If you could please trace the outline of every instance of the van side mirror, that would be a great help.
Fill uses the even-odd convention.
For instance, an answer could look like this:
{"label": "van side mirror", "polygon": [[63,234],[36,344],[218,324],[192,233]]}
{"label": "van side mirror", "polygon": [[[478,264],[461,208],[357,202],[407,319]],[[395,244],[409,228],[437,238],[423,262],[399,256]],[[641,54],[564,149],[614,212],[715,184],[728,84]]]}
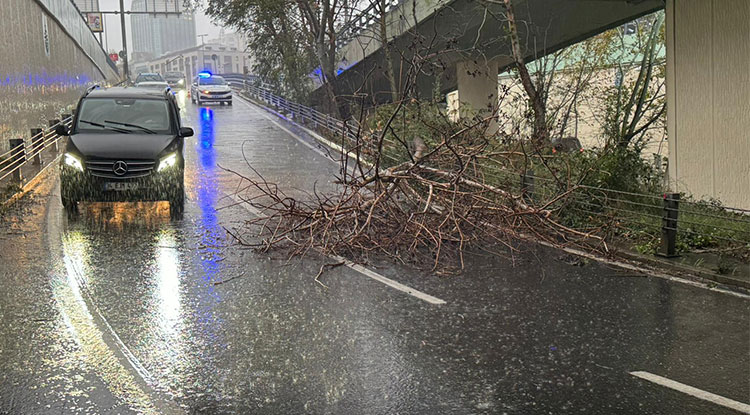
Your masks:
{"label": "van side mirror", "polygon": [[62,124],[58,124],[55,128],[55,133],[59,136],[68,136],[70,132],[67,126],[66,126]]}
{"label": "van side mirror", "polygon": [[191,137],[194,135],[194,132],[192,128],[188,127],[181,127],[179,131],[179,136],[184,138]]}

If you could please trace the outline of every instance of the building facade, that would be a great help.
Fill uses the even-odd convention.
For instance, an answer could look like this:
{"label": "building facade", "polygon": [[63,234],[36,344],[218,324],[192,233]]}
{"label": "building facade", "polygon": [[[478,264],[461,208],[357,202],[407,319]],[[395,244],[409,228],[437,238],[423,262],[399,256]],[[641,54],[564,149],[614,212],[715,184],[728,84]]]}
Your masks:
{"label": "building facade", "polygon": [[203,45],[172,52],[151,60],[143,61],[133,64],[134,73],[149,72],[165,73],[170,72],[181,72],[188,80],[194,78],[200,71],[209,71],[217,75],[226,74],[252,74],[253,59],[247,52],[236,47],[215,43],[208,43]]}
{"label": "building facade", "polygon": [[[132,45],[133,60],[146,60],[153,59],[168,53],[196,46],[196,31],[194,14],[184,11],[181,0],[132,0],[132,11],[139,12],[153,12],[158,13],[153,15],[137,14],[131,15]],[[181,12],[181,15],[169,14],[160,15],[159,12]]]}

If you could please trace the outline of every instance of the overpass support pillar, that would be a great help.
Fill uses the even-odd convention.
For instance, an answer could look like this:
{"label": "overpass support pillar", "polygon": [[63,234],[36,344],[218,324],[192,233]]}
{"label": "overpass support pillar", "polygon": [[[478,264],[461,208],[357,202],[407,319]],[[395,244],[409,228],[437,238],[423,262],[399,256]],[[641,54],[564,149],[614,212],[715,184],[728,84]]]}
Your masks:
{"label": "overpass support pillar", "polygon": [[747,66],[750,61],[750,0],[668,0],[666,4],[667,87],[667,114],[670,186],[672,191],[685,192],[698,198],[709,197],[718,199],[727,206],[750,209],[750,71]]}
{"label": "overpass support pillar", "polygon": [[[458,97],[461,107],[458,114],[462,118],[477,116],[484,117],[491,115],[496,109],[498,105],[498,63],[495,61],[466,61],[457,63],[456,69],[457,73]],[[497,122],[495,119],[490,126],[490,133],[497,132]]]}

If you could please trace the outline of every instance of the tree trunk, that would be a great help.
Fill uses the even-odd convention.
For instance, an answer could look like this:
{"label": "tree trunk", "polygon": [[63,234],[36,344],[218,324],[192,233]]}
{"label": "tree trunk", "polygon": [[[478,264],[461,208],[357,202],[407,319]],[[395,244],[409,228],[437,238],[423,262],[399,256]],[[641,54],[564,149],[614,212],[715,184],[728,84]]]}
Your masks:
{"label": "tree trunk", "polygon": [[503,0],[506,10],[506,15],[508,22],[513,57],[521,79],[522,84],[531,104],[534,117],[533,136],[532,138],[537,145],[543,145],[549,142],[549,134],[546,116],[546,107],[541,95],[535,86],[533,81],[528,71],[520,44],[515,17],[512,5],[511,0]]}

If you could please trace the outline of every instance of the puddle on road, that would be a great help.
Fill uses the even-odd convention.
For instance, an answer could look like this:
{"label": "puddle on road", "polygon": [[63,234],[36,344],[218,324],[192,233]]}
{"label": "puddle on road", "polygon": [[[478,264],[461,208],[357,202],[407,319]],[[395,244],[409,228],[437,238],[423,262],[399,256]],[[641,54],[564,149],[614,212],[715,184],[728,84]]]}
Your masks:
{"label": "puddle on road", "polygon": [[79,203],[79,207],[80,217],[76,220],[100,229],[111,230],[123,230],[129,227],[135,227],[158,228],[170,224],[169,202],[163,201],[159,202],[116,202],[110,203],[106,202],[84,203]]}
{"label": "puddle on road", "polygon": [[52,277],[51,283],[55,300],[64,322],[80,349],[80,355],[106,385],[112,394],[137,412],[145,414],[154,414],[158,413],[148,393],[144,391],[141,385],[143,381],[137,380],[132,371],[127,368],[104,339],[105,335],[100,329],[85,297],[84,291],[88,278],[86,271],[88,259],[87,242],[78,231],[66,234],[62,241],[63,256],[62,263]]}

